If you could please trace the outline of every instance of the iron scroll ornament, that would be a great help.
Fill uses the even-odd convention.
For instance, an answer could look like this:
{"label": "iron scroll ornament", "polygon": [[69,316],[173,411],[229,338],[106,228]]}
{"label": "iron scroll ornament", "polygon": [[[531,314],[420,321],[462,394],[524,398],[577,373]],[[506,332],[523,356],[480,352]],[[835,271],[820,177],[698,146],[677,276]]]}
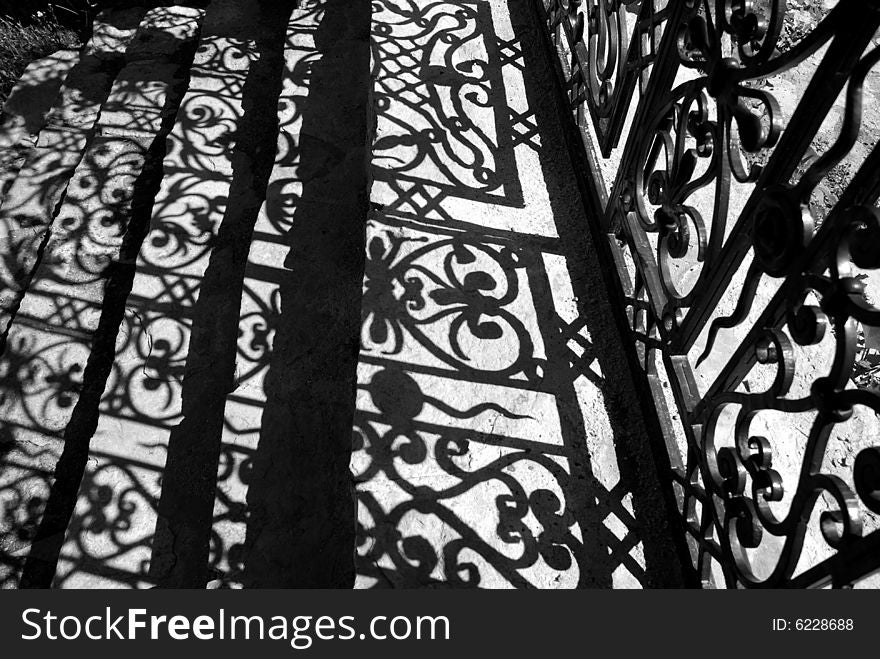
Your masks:
{"label": "iron scroll ornament", "polygon": [[[724,514],[715,518],[724,553],[730,556],[739,582],[748,586],[779,586],[793,578],[816,506],[824,497],[826,509],[819,514],[819,536],[838,553],[856,549],[864,531],[862,507],[875,514],[880,512],[879,446],[870,446],[857,453],[849,480],[823,470],[823,459],[836,426],[850,419],[858,405],[880,415],[880,396],[874,392],[848,386],[855,362],[860,325],[880,326],[880,309],[866,301],[859,271],[880,269],[880,209],[856,205],[843,214],[832,265],[827,275],[801,274],[786,305],[786,332],[769,328],[754,347],[757,362],[775,365],[776,375],[767,391],[754,393],[728,392],[713,399],[700,448],[708,492],[723,500]],[[749,430],[752,420],[769,409],[791,414],[815,412],[788,512],[781,516],[772,504],[782,501],[787,486],[782,475],[774,467],[774,442]],[[795,346],[818,345],[827,336],[833,337],[834,353],[829,373],[814,380],[806,396],[791,397],[792,386],[798,367]],[[756,576],[748,550],[759,546],[765,532],[785,540],[771,574]],[[739,407],[732,430],[734,446],[720,446],[717,441],[724,432],[722,416],[730,405]]]}
{"label": "iron scroll ornament", "polygon": [[[572,51],[559,43],[559,16],[546,17],[561,65],[557,70],[585,147],[588,164],[599,166],[598,150],[606,158],[598,178],[614,176],[614,184],[596,196],[604,215],[597,220],[606,235],[625,302],[626,325],[635,343],[633,361],[642,369],[671,462],[671,478],[698,582],[756,587],[850,585],[876,571],[877,523],[880,459],[872,424],[878,414],[877,391],[855,378],[867,337],[877,332],[876,299],[870,284],[877,270],[875,251],[878,149],[873,145],[824,218],[811,210],[811,199],[835,167],[851,160],[862,130],[863,85],[880,58],[871,40],[880,18],[876,4],[840,1],[807,33],[792,43],[789,7],[784,0],[696,0],[674,4],[645,87],[626,100],[634,120],[616,161],[601,146],[602,136],[583,125],[585,57],[567,70]],[[790,117],[783,115],[767,79],[796,66],[807,72],[807,86]],[[772,416],[807,418],[806,445],[796,453],[773,432],[758,427]],[[829,146],[808,160],[809,148],[842,89],[841,127]],[[735,308],[712,321],[724,295]],[[821,354],[821,369],[804,359],[804,351]],[[755,550],[768,544],[775,551],[767,561]],[[830,463],[848,441],[847,461]],[[718,342],[721,330],[733,328],[724,347]],[[692,348],[707,336],[702,356]],[[717,358],[697,371],[710,352]],[[584,41],[589,41],[591,25],[587,20]]]}

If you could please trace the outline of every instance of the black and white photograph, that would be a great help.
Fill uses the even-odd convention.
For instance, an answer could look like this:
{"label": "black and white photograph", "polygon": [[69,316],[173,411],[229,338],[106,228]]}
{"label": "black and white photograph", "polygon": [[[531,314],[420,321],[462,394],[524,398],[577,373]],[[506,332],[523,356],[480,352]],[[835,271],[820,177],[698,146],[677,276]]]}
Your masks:
{"label": "black and white photograph", "polygon": [[[199,591],[200,602],[236,602],[229,590],[876,590],[880,586],[880,2],[871,0],[0,0],[0,591],[90,590],[152,592],[171,607],[176,592]],[[26,613],[13,597],[3,626],[17,639],[117,632],[111,620],[68,617],[60,628],[46,607],[60,595],[43,595]],[[760,619],[761,631],[868,632],[869,623],[829,606],[822,613],[777,609]],[[132,608],[122,626],[132,638],[236,631],[234,616],[173,623]],[[386,637],[417,638],[420,608],[401,595],[383,623]]]}

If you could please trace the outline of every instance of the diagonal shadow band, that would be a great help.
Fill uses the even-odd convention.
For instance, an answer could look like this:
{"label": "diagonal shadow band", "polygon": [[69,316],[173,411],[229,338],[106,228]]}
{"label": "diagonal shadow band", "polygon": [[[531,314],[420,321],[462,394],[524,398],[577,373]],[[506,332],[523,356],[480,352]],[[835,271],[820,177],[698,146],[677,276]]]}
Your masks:
{"label": "diagonal shadow band", "polygon": [[247,493],[248,523],[242,554],[241,583],[247,587],[350,587],[354,580],[354,506],[349,466],[354,405],[367,202],[367,114],[369,91],[369,41],[370,3],[329,0],[323,4],[323,17],[313,38],[320,56],[312,66],[309,92],[302,109],[298,175],[303,187],[285,243],[289,248],[279,284],[281,310],[264,385],[266,400]]}
{"label": "diagonal shadow band", "polygon": [[208,580],[209,550],[226,393],[230,390],[234,378],[239,305],[249,247],[273,163],[275,138],[278,128],[276,105],[282,82],[284,31],[291,8],[285,4],[264,2],[260,5],[261,23],[271,29],[256,40],[256,59],[250,66],[240,99],[245,112],[238,122],[227,206],[216,237],[192,319],[191,349],[187,358],[181,394],[183,419],[171,430],[157,513],[157,520],[150,564],[150,577],[161,587],[203,587]]}

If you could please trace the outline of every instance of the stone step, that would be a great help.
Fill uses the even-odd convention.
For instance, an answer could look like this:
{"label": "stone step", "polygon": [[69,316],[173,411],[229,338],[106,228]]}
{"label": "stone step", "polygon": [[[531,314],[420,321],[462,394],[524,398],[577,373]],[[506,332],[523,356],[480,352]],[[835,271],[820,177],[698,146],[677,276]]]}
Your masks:
{"label": "stone step", "polygon": [[[94,353],[109,349],[112,359],[113,345],[103,347],[98,328],[118,311],[105,303],[105,295],[124,275],[113,265],[125,260],[125,249],[149,217],[151,181],[161,175],[160,165],[170,118],[176,114],[203,11],[181,7],[162,7],[146,11],[126,48],[125,61],[90,129],[94,134],[74,170],[56,218],[46,230],[45,244],[7,335],[7,349],[1,360],[5,371],[20,381],[46,382],[47,405],[34,414],[34,398],[25,394],[7,399],[2,416],[15,427],[13,438],[16,448],[17,479],[27,480],[28,464],[41,475],[28,490],[30,500],[48,502],[59,488],[44,476],[45,466],[55,460],[53,467],[58,478],[62,436],[68,453],[82,440],[71,420],[80,408],[81,391],[102,387],[107,376],[91,364],[106,361],[108,356]],[[42,446],[40,461],[29,461],[28,446]],[[31,511],[31,523],[46,527],[37,508]],[[62,388],[56,388],[58,373],[67,378]]]}
{"label": "stone step", "polygon": [[[278,23],[279,8],[243,6],[233,0],[215,0],[207,8],[199,45],[190,69],[189,83],[168,141],[161,181],[146,236],[136,260],[136,270],[116,339],[117,355],[101,398],[97,423],[55,578],[56,587],[122,587],[174,583],[188,554],[188,529],[175,536],[176,515],[187,519],[201,501],[197,496],[161,501],[174,488],[208,493],[204,500],[205,551],[194,571],[207,574],[207,553],[221,430],[210,431],[210,410],[220,410],[234,367],[236,322],[241,281],[235,282],[237,252],[243,268],[250,240],[246,225],[253,224],[265,186],[255,186],[260,157],[272,157],[275,132],[259,128],[264,118],[266,72],[276,51],[280,62],[284,23]],[[199,454],[199,440],[207,427],[208,441],[214,443],[214,458],[180,466],[174,451]],[[115,522],[99,527],[94,522],[108,511],[119,511]],[[222,330],[225,316],[232,320],[231,332]],[[277,105],[277,92],[268,100]],[[247,238],[235,239],[241,230]]]}
{"label": "stone step", "polygon": [[79,58],[79,49],[65,48],[30,63],[4,103],[2,118],[0,122],[0,205],[7,190],[33,149],[39,133],[67,75]]}
{"label": "stone step", "polygon": [[18,304],[36,265],[48,231],[74,170],[82,158],[91,139],[101,106],[106,99],[116,74],[123,64],[125,51],[132,38],[144,13],[143,8],[104,10],[96,19],[92,37],[83,48],[78,60],[68,73],[39,133],[38,138],[4,197],[0,212],[0,302],[0,353]]}

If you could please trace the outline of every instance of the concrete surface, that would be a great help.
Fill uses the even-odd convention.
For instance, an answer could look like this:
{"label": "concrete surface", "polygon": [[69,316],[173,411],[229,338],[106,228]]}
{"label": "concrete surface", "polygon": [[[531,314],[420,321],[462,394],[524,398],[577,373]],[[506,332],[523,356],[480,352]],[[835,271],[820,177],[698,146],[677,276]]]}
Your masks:
{"label": "concrete surface", "polygon": [[354,2],[327,0],[294,10],[277,4],[213,0],[203,15],[178,7],[99,26],[80,58],[93,60],[88,85],[75,65],[2,209],[7,236],[30,232],[31,247],[4,303],[10,332],[0,366],[7,385],[2,404],[2,585],[73,587],[620,587],[675,586],[682,582],[645,433],[573,180],[546,57],[527,1]]}

